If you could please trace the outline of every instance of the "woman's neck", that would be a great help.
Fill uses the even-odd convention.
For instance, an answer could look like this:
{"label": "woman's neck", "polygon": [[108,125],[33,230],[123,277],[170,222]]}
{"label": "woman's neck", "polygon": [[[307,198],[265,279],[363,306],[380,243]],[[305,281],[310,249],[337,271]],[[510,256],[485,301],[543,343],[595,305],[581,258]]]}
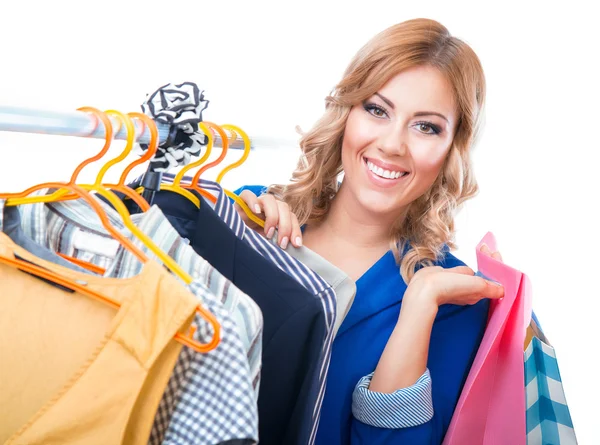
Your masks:
{"label": "woman's neck", "polygon": [[374,249],[379,250],[383,247],[388,248],[390,241],[390,228],[394,221],[388,218],[381,218],[381,215],[374,215],[364,211],[346,192],[342,186],[338,193],[331,203],[330,208],[325,218],[319,225],[319,229],[325,232],[339,243],[341,243],[360,249]]}
{"label": "woman's neck", "polygon": [[306,226],[303,238],[303,244],[342,270],[352,279],[356,281],[378,261],[390,248],[390,227],[394,220],[381,218],[381,215],[367,215],[362,207],[340,189],[333,200],[325,218],[318,223],[312,223]]}

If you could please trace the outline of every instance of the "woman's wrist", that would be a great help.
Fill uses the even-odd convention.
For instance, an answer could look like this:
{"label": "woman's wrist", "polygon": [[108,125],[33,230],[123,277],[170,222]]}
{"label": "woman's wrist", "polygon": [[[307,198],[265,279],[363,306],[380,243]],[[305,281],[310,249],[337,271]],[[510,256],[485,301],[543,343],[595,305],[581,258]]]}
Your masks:
{"label": "woman's wrist", "polygon": [[388,341],[371,381],[370,389],[377,392],[390,393],[400,389],[412,386],[427,368],[427,360],[431,331],[437,312],[437,305],[431,303],[429,298],[419,298],[419,295],[410,295],[406,293],[403,300],[398,321]]}
{"label": "woman's wrist", "polygon": [[419,317],[422,317],[433,320],[437,314],[439,308],[436,296],[428,286],[421,286],[418,288],[408,288],[403,298],[400,315],[402,316],[402,311],[410,313]]}

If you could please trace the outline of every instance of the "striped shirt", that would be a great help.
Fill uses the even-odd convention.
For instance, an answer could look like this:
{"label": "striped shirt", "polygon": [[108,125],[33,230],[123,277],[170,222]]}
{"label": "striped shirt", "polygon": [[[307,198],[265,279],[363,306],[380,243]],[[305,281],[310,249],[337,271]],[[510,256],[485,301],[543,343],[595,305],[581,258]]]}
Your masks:
{"label": "striped shirt", "polygon": [[[286,252],[273,244],[246,226],[231,203],[220,185],[212,181],[200,180],[200,187],[213,193],[217,198],[214,210],[223,221],[228,225],[238,238],[243,240],[255,250],[297,281],[321,301],[326,320],[327,334],[323,346],[320,363],[318,365],[319,372],[318,379],[318,389],[312,412],[312,420],[305,443],[312,445],[315,439],[319,421],[321,408],[326,386],[326,378],[330,360],[336,314],[336,297],[335,292],[329,283],[325,282],[320,276],[303,264],[292,257]],[[173,182],[174,175],[166,173],[163,177],[163,182]],[[184,177],[182,183],[189,183],[192,179]]]}
{"label": "striped shirt", "polygon": [[[416,426],[427,422],[433,417],[432,382],[428,368],[414,385],[389,393],[380,393],[369,390],[374,371],[359,379],[352,394],[352,413],[355,418],[364,424],[379,428],[398,429],[408,426]],[[258,196],[264,194],[268,188],[260,186],[246,186],[238,190],[250,190]],[[346,315],[338,313],[337,321],[341,322],[340,318]],[[356,292],[356,285],[353,281],[354,292]],[[338,301],[338,312],[340,308],[340,301]],[[341,295],[337,294],[338,300]]]}

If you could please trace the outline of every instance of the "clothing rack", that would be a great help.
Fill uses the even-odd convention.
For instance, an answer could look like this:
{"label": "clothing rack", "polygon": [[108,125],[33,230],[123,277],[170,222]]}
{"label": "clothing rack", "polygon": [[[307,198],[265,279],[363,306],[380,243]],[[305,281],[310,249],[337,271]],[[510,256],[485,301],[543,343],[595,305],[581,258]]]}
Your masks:
{"label": "clothing rack", "polygon": [[[6,106],[0,106],[0,131],[57,135],[96,138],[102,139],[106,136],[102,123],[97,125],[95,116],[89,113],[80,111],[69,112],[32,109]],[[138,143],[150,143],[150,131],[145,127],[140,135],[142,125],[136,119],[134,121]],[[170,126],[164,123],[156,122],[159,135],[159,144],[165,142],[169,136]],[[115,139],[123,140],[127,138],[126,129],[122,125],[120,130],[113,135]],[[228,145],[230,149],[244,149],[243,140],[238,139]],[[221,147],[222,141],[219,135],[214,134],[214,146]],[[110,117],[114,129],[120,128],[116,118]]]}

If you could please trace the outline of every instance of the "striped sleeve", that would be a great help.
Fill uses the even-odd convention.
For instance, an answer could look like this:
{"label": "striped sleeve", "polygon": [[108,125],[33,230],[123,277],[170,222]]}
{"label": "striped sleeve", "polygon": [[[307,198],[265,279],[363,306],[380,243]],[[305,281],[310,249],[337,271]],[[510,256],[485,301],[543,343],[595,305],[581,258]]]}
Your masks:
{"label": "striped sleeve", "polygon": [[352,411],[355,418],[365,424],[380,428],[397,429],[417,426],[425,423],[432,419],[434,413],[432,397],[432,382],[428,368],[414,385],[398,390],[393,393],[382,393],[370,391],[369,388],[374,372],[360,379],[353,393]]}

